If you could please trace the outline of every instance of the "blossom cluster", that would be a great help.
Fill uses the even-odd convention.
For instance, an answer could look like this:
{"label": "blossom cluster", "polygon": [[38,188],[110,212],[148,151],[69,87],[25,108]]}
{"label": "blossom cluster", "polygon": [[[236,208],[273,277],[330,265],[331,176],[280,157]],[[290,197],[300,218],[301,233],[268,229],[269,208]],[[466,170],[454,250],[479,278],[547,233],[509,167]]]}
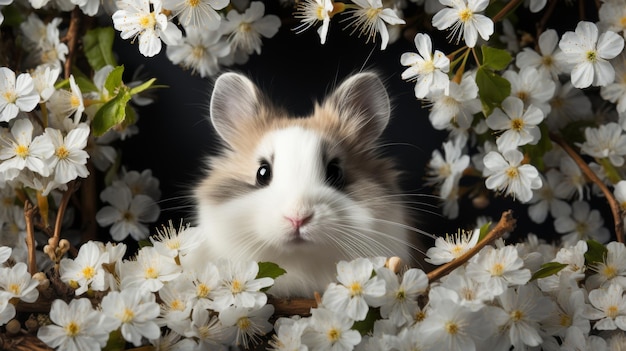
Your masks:
{"label": "blossom cluster", "polygon": [[[123,259],[127,245],[90,241],[84,244],[74,259],[66,258],[61,260],[59,268],[60,279],[75,291],[76,298],[67,303],[60,299],[54,300],[49,314],[51,323],[40,327],[36,336],[49,345],[60,350],[99,350],[105,346],[110,336],[117,333],[127,342],[137,346],[151,344],[162,349],[167,347],[183,350],[225,349],[225,345],[240,345],[246,348],[258,342],[259,337],[271,331],[273,326],[267,321],[274,311],[273,305],[267,305],[267,296],[262,290],[273,285],[273,278],[258,275],[260,264],[253,262],[232,262],[224,260],[209,262],[202,266],[184,265],[184,257],[194,246],[193,228],[188,227],[176,229],[171,224],[150,239],[153,245],[142,247],[132,259]],[[32,278],[22,261],[11,267],[3,267],[0,282],[0,325],[15,317],[15,309],[9,300],[14,298],[33,303],[38,298],[40,282]],[[101,291],[105,296],[94,307],[87,297]],[[2,246],[0,259],[7,260],[12,249]],[[161,329],[167,327],[168,332],[162,336]]]}
{"label": "blossom cluster", "polygon": [[[423,271],[412,268],[397,274],[385,267],[382,259],[359,259],[338,264],[338,284],[331,284],[324,293],[320,305],[312,310],[309,318],[282,318],[278,320],[271,350],[353,350],[483,350],[490,349],[503,350],[539,347],[545,350],[613,350],[626,341],[626,299],[624,283],[626,276],[626,248],[624,244],[613,242],[607,245],[605,259],[586,264],[585,256],[592,251],[585,241],[561,248],[539,242],[532,234],[527,242],[507,246],[501,241],[494,246],[486,246],[468,262],[437,282],[430,282]],[[477,243],[477,231],[468,237],[448,240],[446,249],[443,244],[429,250],[430,261],[448,262],[456,247],[465,245],[467,250]],[[554,274],[531,277],[531,272],[540,272],[540,267],[560,263],[561,270]]]}

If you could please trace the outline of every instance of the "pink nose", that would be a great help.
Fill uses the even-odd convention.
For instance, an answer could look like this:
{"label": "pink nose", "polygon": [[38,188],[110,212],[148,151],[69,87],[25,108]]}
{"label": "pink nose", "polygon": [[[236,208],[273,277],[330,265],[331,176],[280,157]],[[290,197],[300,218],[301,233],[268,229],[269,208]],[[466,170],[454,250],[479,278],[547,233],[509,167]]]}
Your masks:
{"label": "pink nose", "polygon": [[293,227],[297,229],[308,223],[312,219],[313,215],[314,214],[306,214],[308,215],[293,217],[285,216],[286,219],[291,223]]}

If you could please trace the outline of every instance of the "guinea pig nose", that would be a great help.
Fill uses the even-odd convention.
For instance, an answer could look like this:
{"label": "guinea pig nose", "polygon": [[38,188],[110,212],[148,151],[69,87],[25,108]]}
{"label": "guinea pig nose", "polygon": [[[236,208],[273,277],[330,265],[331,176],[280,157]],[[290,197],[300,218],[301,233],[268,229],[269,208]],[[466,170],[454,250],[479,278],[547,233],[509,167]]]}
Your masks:
{"label": "guinea pig nose", "polygon": [[299,228],[308,223],[312,219],[313,215],[312,213],[303,215],[295,216],[285,216],[286,219],[291,223],[294,228]]}

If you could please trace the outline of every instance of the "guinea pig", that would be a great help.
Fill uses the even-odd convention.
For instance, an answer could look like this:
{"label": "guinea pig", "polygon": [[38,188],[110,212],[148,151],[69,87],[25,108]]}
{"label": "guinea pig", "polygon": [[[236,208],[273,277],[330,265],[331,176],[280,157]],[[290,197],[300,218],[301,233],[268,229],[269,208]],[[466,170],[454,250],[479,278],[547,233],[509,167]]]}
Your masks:
{"label": "guinea pig", "polygon": [[358,257],[399,256],[407,262],[411,255],[406,222],[407,214],[398,185],[398,173],[391,159],[381,156],[378,140],[390,119],[390,99],[382,82],[375,73],[365,72],[352,75],[321,103],[317,103],[311,116],[295,118],[268,103],[256,85],[244,76],[236,73],[223,73],[215,82],[210,104],[210,119],[215,130],[224,143],[221,153],[208,159],[208,174],[194,189],[198,232],[204,237],[195,255],[186,259],[199,264],[210,259],[270,261],[282,267],[287,273],[276,280],[269,294],[285,297],[312,297],[315,291],[322,292],[330,282],[336,280],[336,263],[342,260],[351,260]]}

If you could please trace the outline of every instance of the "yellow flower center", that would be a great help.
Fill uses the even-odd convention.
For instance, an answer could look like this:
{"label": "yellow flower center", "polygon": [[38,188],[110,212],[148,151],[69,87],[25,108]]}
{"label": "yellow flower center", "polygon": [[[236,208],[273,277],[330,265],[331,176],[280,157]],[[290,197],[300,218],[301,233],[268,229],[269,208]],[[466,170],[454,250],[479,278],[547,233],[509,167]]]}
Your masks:
{"label": "yellow flower center", "polygon": [[191,53],[194,58],[199,59],[203,57],[204,57],[206,49],[202,46],[196,46],[192,49],[192,53]]}
{"label": "yellow flower center", "polygon": [[588,231],[588,227],[587,223],[583,222],[579,222],[576,226],[576,230],[579,235],[580,237]]}
{"label": "yellow flower center", "polygon": [[80,328],[78,324],[73,321],[68,324],[64,327],[67,336],[73,337],[79,334],[80,330]]}
{"label": "yellow flower center", "polygon": [[468,288],[464,288],[463,290],[462,288],[462,295],[466,300],[471,301],[475,299],[475,295],[474,291]]}
{"label": "yellow flower center", "polygon": [[332,343],[336,342],[340,339],[341,335],[341,331],[336,329],[337,328],[333,328],[328,331],[327,336],[328,340]]}
{"label": "yellow flower center", "polygon": [[153,267],[147,267],[144,272],[145,278],[150,279],[155,279],[158,277],[158,273],[156,269]]}
{"label": "yellow flower center", "polygon": [[519,174],[518,169],[515,167],[509,167],[511,168],[507,169],[506,174],[508,178],[513,179],[518,178]]}
{"label": "yellow flower center", "polygon": [[552,66],[554,61],[552,56],[544,56],[542,59],[543,66],[544,65],[550,67]]}
{"label": "yellow flower center", "polygon": [[10,103],[14,103],[16,101],[17,97],[14,91],[7,91],[3,93],[3,96],[6,101]]}
{"label": "yellow flower center", "polygon": [[615,317],[617,317],[619,313],[619,309],[618,306],[614,305],[612,305],[608,307],[605,312],[607,317],[612,318],[610,319],[615,319]]}
{"label": "yellow flower center", "polygon": [[619,22],[621,26],[626,28],[626,16],[622,16],[624,17],[621,17]]}
{"label": "yellow flower center", "polygon": [[172,310],[181,311],[183,310],[185,306],[184,306],[183,302],[178,299],[176,299],[170,303],[170,309]]}
{"label": "yellow flower center", "polygon": [[529,98],[529,94],[525,91],[518,91],[516,95],[520,99],[525,103],[527,103]]}
{"label": "yellow flower center", "polygon": [[251,31],[251,29],[252,29],[250,24],[245,22],[243,22],[239,25],[238,30],[239,28],[239,32],[247,33]]}
{"label": "yellow flower center", "polygon": [[88,266],[84,268],[83,269],[81,272],[84,278],[88,280],[88,279],[92,279],[96,274],[96,270],[92,266]]}
{"label": "yellow flower center", "polygon": [[559,320],[560,325],[564,327],[568,327],[571,326],[572,322],[572,321],[571,317],[565,314],[561,314],[560,317],[560,322]]}
{"label": "yellow flower center", "polygon": [[7,291],[8,291],[15,295],[20,295],[21,291],[21,288],[19,284],[16,284],[14,283],[9,285]]}
{"label": "yellow flower center", "polygon": [[523,319],[524,318],[524,314],[523,311],[517,310],[515,310],[510,313],[510,316],[513,321],[519,321]]}
{"label": "yellow flower center", "polygon": [[415,315],[414,318],[416,322],[420,322],[424,320],[426,317],[426,313],[422,311],[418,311]]}
{"label": "yellow flower center", "polygon": [[235,280],[232,281],[231,286],[231,291],[233,294],[237,294],[242,292],[243,290],[243,285],[240,281],[235,279]]}
{"label": "yellow flower center", "polygon": [[586,53],[586,57],[588,61],[593,63],[594,62],[597,60],[597,52],[592,50]]}
{"label": "yellow flower center", "polygon": [[324,14],[325,10],[324,7],[320,6],[317,6],[316,9],[316,16],[318,20],[323,20],[324,18]]}
{"label": "yellow flower center", "polygon": [[200,0],[188,0],[187,3],[189,7],[194,7],[194,8],[198,6],[200,4]]}
{"label": "yellow flower center", "polygon": [[451,254],[456,258],[457,258],[464,253],[464,250],[462,246],[460,245],[455,245],[451,250]]}
{"label": "yellow flower center", "polygon": [[127,323],[131,322],[134,318],[134,313],[131,309],[127,308],[125,308],[122,314],[119,318],[123,323]]}
{"label": "yellow flower center", "polygon": [[491,269],[491,274],[494,276],[501,276],[504,272],[504,267],[501,263],[497,263],[493,265]]}
{"label": "yellow flower center", "polygon": [[207,298],[211,290],[208,286],[204,284],[199,284],[201,285],[198,285],[196,290],[196,294],[198,297]]}
{"label": "yellow flower center", "polygon": [[80,101],[79,97],[73,94],[72,94],[70,98],[70,105],[73,109],[77,109],[80,105]]}
{"label": "yellow flower center", "polygon": [[610,265],[605,265],[602,271],[602,275],[604,275],[607,279],[611,279],[617,276],[617,270],[614,266]]}
{"label": "yellow flower center", "polygon": [[29,156],[29,147],[24,145],[20,145],[22,144],[16,146],[14,151],[17,156],[25,159],[26,158]]}
{"label": "yellow flower center", "polygon": [[473,12],[468,8],[464,8],[466,9],[461,10],[458,15],[461,22],[465,22],[470,21],[473,17]]}
{"label": "yellow flower center", "polygon": [[60,146],[56,151],[55,153],[58,158],[61,159],[65,159],[70,156],[68,155],[70,154],[68,149],[64,146]]}
{"label": "yellow flower center", "polygon": [[251,326],[252,324],[249,318],[245,317],[241,317],[237,322],[237,325],[240,330],[248,330]]}
{"label": "yellow flower center", "polygon": [[363,289],[362,285],[358,282],[353,282],[350,286],[349,288],[351,296],[353,297],[362,295],[363,291]]}
{"label": "yellow flower center", "polygon": [[406,295],[405,291],[401,289],[402,290],[397,291],[396,295],[396,299],[402,301],[404,301],[406,299]]}
{"label": "yellow flower center", "polygon": [[518,118],[511,120],[511,129],[519,132],[519,131],[523,130],[525,124],[523,119],[519,118]]}
{"label": "yellow flower center", "polygon": [[449,321],[448,323],[447,321],[444,327],[445,331],[452,335],[457,334],[459,331],[459,327],[456,323]]}
{"label": "yellow flower center", "polygon": [[373,20],[379,16],[383,9],[381,8],[371,8],[367,10],[365,14],[369,20]]}

